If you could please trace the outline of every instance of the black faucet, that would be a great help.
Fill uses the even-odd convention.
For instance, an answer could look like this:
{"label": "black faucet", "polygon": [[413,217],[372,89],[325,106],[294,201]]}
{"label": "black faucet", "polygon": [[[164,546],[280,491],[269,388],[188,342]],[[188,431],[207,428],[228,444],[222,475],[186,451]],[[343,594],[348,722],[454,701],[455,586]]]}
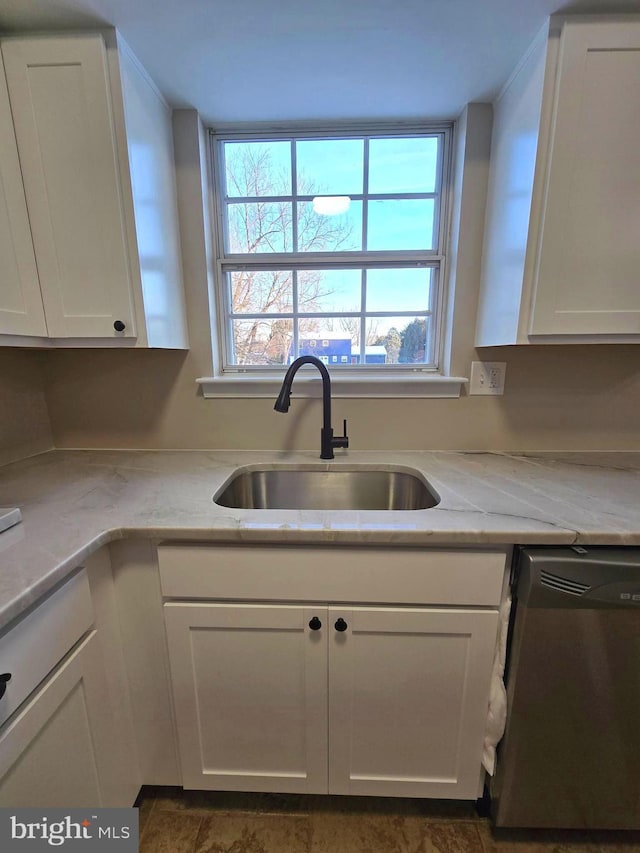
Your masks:
{"label": "black faucet", "polygon": [[331,382],[329,373],[325,365],[316,356],[304,355],[294,360],[286,372],[280,392],[274,406],[275,410],[282,413],[288,412],[290,404],[290,398],[292,382],[299,368],[305,364],[311,364],[317,367],[321,375],[323,390],[323,426],[321,430],[321,459],[334,459],[333,447],[348,448],[349,440],[347,435],[346,418],[344,422],[344,432],[343,436],[334,437],[331,425]]}

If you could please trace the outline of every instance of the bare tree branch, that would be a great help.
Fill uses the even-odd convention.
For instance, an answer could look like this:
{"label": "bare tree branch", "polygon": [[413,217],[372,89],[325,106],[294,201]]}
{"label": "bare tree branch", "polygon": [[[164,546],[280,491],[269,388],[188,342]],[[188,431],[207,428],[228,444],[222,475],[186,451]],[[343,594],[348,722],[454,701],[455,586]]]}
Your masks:
{"label": "bare tree branch", "polygon": [[[229,244],[232,251],[242,254],[288,252],[293,250],[293,206],[290,201],[234,203],[228,207]],[[291,196],[289,171],[274,166],[268,146],[250,145],[236,147],[226,162],[227,192],[232,197]],[[286,270],[270,271],[243,270],[230,273],[231,291],[231,307],[234,314],[251,314],[286,313],[292,310],[292,273]],[[287,363],[293,340],[293,321],[266,318],[233,322],[235,361],[240,364]],[[351,233],[351,227],[344,217],[337,218],[316,215],[308,201],[297,204],[298,251],[333,251],[358,247]],[[322,271],[302,271],[298,277],[298,309],[304,312],[320,311],[321,301],[335,292],[323,282]],[[298,195],[314,195],[319,191],[303,176],[298,177]],[[321,325],[315,319],[312,323],[315,331]]]}

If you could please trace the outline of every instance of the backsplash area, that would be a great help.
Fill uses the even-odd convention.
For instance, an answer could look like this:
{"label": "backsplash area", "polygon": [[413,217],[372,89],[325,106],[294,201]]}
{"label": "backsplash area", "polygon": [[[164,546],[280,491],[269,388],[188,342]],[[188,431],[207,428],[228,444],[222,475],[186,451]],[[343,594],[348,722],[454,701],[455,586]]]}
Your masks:
{"label": "backsplash area", "polygon": [[44,391],[43,364],[44,354],[40,352],[5,348],[0,350],[0,464],[6,464],[52,448],[53,440]]}
{"label": "backsplash area", "polygon": [[[321,414],[319,402],[292,399],[291,418],[286,422],[273,411],[273,399],[202,399],[194,379],[206,369],[191,352],[72,350],[42,352],[0,348],[0,465],[52,448],[121,448],[316,449]],[[547,450],[640,450],[640,348],[632,345],[514,347],[479,351],[481,358],[508,361],[506,390],[503,397],[466,397],[450,400],[426,399],[335,399],[334,422],[348,417],[353,450],[485,450],[509,452]]]}
{"label": "backsplash area", "polygon": [[[640,345],[553,345],[486,349],[478,351],[483,360],[506,360],[508,365],[504,397],[467,396],[466,389],[460,399],[334,399],[333,422],[340,428],[343,417],[348,419],[351,450],[438,450],[543,451],[640,450]],[[276,398],[203,400],[195,380],[208,369],[196,352],[146,351],[57,350],[46,354],[46,394],[56,448],[162,448],[316,450],[322,413],[320,402],[300,399],[295,390],[287,419],[272,410]],[[470,349],[466,362],[457,366],[457,375],[464,375],[476,353]]]}

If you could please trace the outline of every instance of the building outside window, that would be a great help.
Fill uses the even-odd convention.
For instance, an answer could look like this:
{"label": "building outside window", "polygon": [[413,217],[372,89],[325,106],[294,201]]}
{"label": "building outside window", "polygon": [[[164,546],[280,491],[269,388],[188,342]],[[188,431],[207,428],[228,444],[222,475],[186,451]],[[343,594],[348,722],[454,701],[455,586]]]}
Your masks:
{"label": "building outside window", "polygon": [[218,308],[221,363],[225,372],[284,370],[297,355],[314,354],[336,370],[418,370],[438,372],[440,357],[440,336],[450,127],[442,125],[409,132],[319,133],[258,135],[225,133],[214,136],[218,245]]}

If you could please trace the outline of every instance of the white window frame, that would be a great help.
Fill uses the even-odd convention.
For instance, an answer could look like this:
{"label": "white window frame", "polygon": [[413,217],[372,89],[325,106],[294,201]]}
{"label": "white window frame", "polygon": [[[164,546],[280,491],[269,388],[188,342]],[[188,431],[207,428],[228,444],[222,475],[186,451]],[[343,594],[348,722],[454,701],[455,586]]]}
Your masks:
{"label": "white window frame", "polygon": [[[415,124],[304,126],[288,125],[284,128],[209,130],[213,168],[211,192],[214,216],[214,239],[216,250],[215,279],[216,320],[212,320],[218,367],[217,376],[198,380],[205,396],[271,396],[279,386],[287,366],[247,365],[227,364],[228,341],[231,334],[231,315],[227,305],[225,273],[242,268],[317,268],[326,264],[328,268],[422,266],[435,268],[436,298],[432,313],[432,333],[435,337],[434,364],[347,364],[331,364],[334,396],[357,397],[411,397],[415,396],[458,397],[465,378],[445,376],[442,369],[445,343],[444,325],[447,297],[447,257],[452,195],[451,177],[452,171],[453,122]],[[241,255],[224,252],[226,220],[222,195],[223,169],[220,153],[221,143],[232,141],[264,141],[361,137],[384,137],[441,134],[442,150],[435,192],[419,195],[439,198],[434,217],[434,228],[437,232],[437,246],[427,250],[343,252],[321,253],[306,252],[279,254]],[[269,319],[278,319],[280,314],[268,313]],[[429,382],[429,393],[424,394],[425,382]],[[331,312],[332,318],[341,316],[340,312]],[[384,198],[394,198],[393,194],[384,194]],[[396,194],[402,199],[408,194]]]}

